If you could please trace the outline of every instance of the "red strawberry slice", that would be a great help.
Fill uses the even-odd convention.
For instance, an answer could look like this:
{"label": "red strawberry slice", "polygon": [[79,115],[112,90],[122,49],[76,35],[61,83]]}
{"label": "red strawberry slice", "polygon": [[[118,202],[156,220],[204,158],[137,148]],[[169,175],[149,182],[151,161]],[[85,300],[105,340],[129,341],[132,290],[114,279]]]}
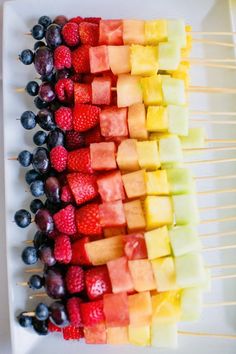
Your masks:
{"label": "red strawberry slice", "polygon": [[82,103],[91,103],[92,95],[91,85],[90,84],[86,84],[76,83],[74,85],[74,98],[75,104]]}
{"label": "red strawberry slice", "polygon": [[79,32],[81,43],[87,45],[95,46],[98,44],[99,34],[99,25],[94,23],[85,22],[81,22],[79,26]]}
{"label": "red strawberry slice", "polygon": [[82,321],[84,326],[92,326],[96,324],[100,323],[104,321],[103,304],[103,300],[97,300],[99,301],[95,301],[86,303],[81,303],[80,306]]}
{"label": "red strawberry slice", "polygon": [[70,325],[66,327],[65,327],[62,329],[63,335],[64,340],[78,340],[84,337],[83,333],[83,329],[81,327],[77,327]]}
{"label": "red strawberry slice", "polygon": [[99,107],[87,104],[76,104],[74,108],[73,115],[73,124],[74,130],[81,132],[87,131],[88,130],[96,126],[99,122],[99,117],[101,110]]}
{"label": "red strawberry slice", "polygon": [[68,313],[70,324],[74,326],[78,327],[82,325],[82,322],[80,310],[80,303],[83,301],[79,298],[77,297],[73,297],[67,300],[66,308]]}
{"label": "red strawberry slice", "polygon": [[75,234],[77,231],[75,221],[75,208],[71,205],[69,205],[62,209],[58,212],[53,215],[53,219],[56,227],[58,231],[64,234],[71,235]]}
{"label": "red strawberry slice", "polygon": [[72,66],[74,69],[76,73],[88,73],[90,72],[90,68],[89,51],[90,46],[86,45],[82,45],[72,52]]}
{"label": "red strawberry slice", "polygon": [[77,210],[76,211],[76,222],[78,230],[80,233],[85,235],[92,236],[98,235],[98,236],[102,235],[102,228],[99,221],[99,208],[98,204],[94,203],[93,203],[86,205]]}
{"label": "red strawberry slice", "polygon": [[112,291],[111,283],[107,267],[106,265],[101,265],[103,266],[98,266],[90,269],[85,272],[85,288],[88,296],[90,300],[95,300],[101,299],[103,298],[103,294],[109,293],[113,292]]}
{"label": "red strawberry slice", "polygon": [[67,169],[71,172],[79,172],[91,174],[94,172],[91,166],[90,152],[90,148],[84,148],[76,150],[75,150],[68,153],[67,165]]}
{"label": "red strawberry slice", "polygon": [[92,175],[80,173],[73,173],[67,175],[67,180],[70,188],[74,196],[77,205],[79,205],[91,200],[97,196],[98,195],[98,191],[96,181],[96,177]]}
{"label": "red strawberry slice", "polygon": [[89,237],[83,237],[72,244],[72,255],[71,264],[76,265],[90,265],[91,263],[88,256],[85,248],[85,244],[89,242]]}
{"label": "red strawberry slice", "polygon": [[75,294],[81,292],[84,288],[85,284],[84,283],[84,273],[83,269],[79,266],[70,266],[67,271],[66,274],[65,278],[66,284],[67,289],[70,294]]}
{"label": "red strawberry slice", "polygon": [[100,127],[99,125],[85,132],[85,145],[89,146],[90,144],[94,143],[98,143],[103,141],[103,138],[101,134]]}

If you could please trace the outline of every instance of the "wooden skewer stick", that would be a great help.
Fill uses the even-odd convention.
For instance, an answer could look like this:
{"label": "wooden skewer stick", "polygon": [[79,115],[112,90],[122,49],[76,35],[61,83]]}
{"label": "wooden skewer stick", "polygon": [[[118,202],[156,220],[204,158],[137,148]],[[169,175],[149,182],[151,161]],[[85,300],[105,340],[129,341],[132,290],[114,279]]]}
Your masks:
{"label": "wooden skewer stick", "polygon": [[236,32],[230,31],[191,31],[186,33],[191,34],[196,35],[194,34],[203,35],[221,35],[232,36],[236,34]]}
{"label": "wooden skewer stick", "polygon": [[219,275],[211,276],[211,280],[218,280],[231,279],[236,278],[236,274],[231,274],[227,275]]}
{"label": "wooden skewer stick", "polygon": [[39,272],[43,272],[43,268],[32,268],[28,269],[25,269],[25,272],[28,273],[34,273],[35,271],[35,273]]}
{"label": "wooden skewer stick", "polygon": [[230,189],[223,189],[213,190],[205,191],[197,192],[198,195],[205,195],[214,194],[229,193],[235,193],[236,191],[236,189],[232,189],[234,188]]}
{"label": "wooden skewer stick", "polygon": [[202,332],[196,333],[198,332],[179,331],[178,330],[178,334],[183,335],[193,336],[202,337],[209,337],[223,339],[236,339],[236,335],[226,334],[207,333]]}
{"label": "wooden skewer stick", "polygon": [[236,305],[236,301],[223,301],[225,302],[211,303],[207,303],[203,304],[203,307],[208,308],[218,307],[227,306],[234,306]]}
{"label": "wooden skewer stick", "polygon": [[217,111],[219,112],[213,111],[190,111],[190,114],[193,115],[211,115],[215,116],[213,115],[219,116],[223,115],[236,116],[236,112],[232,111],[231,112],[227,112],[221,111],[223,112]]}
{"label": "wooden skewer stick", "polygon": [[211,40],[204,39],[198,38],[194,38],[191,40],[195,43],[199,43],[211,45],[221,46],[228,47],[232,47],[232,48],[236,47],[236,44],[228,42],[215,41]]}
{"label": "wooden skewer stick", "polygon": [[225,222],[236,221],[236,216],[234,216],[232,217],[219,218],[215,219],[204,220],[199,223],[202,225],[204,224],[215,223],[213,222],[218,223]]}
{"label": "wooden skewer stick", "polygon": [[28,283],[26,282],[17,282],[16,285],[24,287],[28,286]]}
{"label": "wooden skewer stick", "polygon": [[236,158],[224,158],[226,159],[221,159],[205,160],[199,160],[195,161],[185,162],[185,164],[190,166],[192,165],[207,164],[207,165],[221,163],[231,162],[235,162],[236,160]]}
{"label": "wooden skewer stick", "polygon": [[219,180],[224,179],[222,180],[227,179],[225,180],[229,179],[233,179],[236,178],[236,175],[232,174],[234,175],[228,175],[212,176],[203,176],[195,177],[193,178],[197,181],[206,180]]}
{"label": "wooden skewer stick", "polygon": [[205,207],[199,208],[200,211],[204,211],[219,210],[223,210],[236,208],[236,204],[232,204],[230,205],[217,206],[209,207]]}
{"label": "wooden skewer stick", "polygon": [[24,315],[30,317],[34,317],[35,316],[35,312],[31,311],[32,312],[23,312]]}
{"label": "wooden skewer stick", "polygon": [[200,148],[185,148],[183,149],[184,153],[201,152],[205,152],[209,151],[213,152],[220,151],[232,151],[236,150],[236,146],[229,146],[225,147],[216,147]]}
{"label": "wooden skewer stick", "polygon": [[188,91],[193,92],[203,92],[220,93],[230,93],[234,94],[236,93],[236,89],[235,88],[217,87],[199,86],[189,86]]}
{"label": "wooden skewer stick", "polygon": [[234,125],[236,124],[236,120],[219,120],[203,119],[190,119],[190,122],[203,123],[208,124],[229,125]]}
{"label": "wooden skewer stick", "polygon": [[208,265],[208,268],[213,269],[229,269],[236,268],[236,264],[225,264],[223,265],[219,264],[215,264],[217,265]]}
{"label": "wooden skewer stick", "polygon": [[229,144],[233,143],[236,143],[236,139],[206,139],[205,141],[208,143],[231,143]]}
{"label": "wooden skewer stick", "polygon": [[[206,251],[224,250],[232,249],[236,248],[236,244],[231,244],[233,245],[225,245],[221,246],[223,245],[212,247],[213,246],[209,247],[204,247],[203,250]],[[236,277],[236,274],[235,275]]]}
{"label": "wooden skewer stick", "polygon": [[42,293],[37,293],[30,295],[29,294],[29,299],[33,299],[39,297],[47,297],[48,295],[44,292],[40,292]]}
{"label": "wooden skewer stick", "polygon": [[193,62],[197,62],[218,63],[236,63],[236,58],[202,58],[198,57],[194,58],[183,58],[182,56],[181,61],[193,63]]}
{"label": "wooden skewer stick", "polygon": [[232,230],[234,231],[220,232],[216,233],[200,234],[199,237],[203,238],[218,237],[232,236],[233,234],[233,236],[236,235],[236,230]]}
{"label": "wooden skewer stick", "polygon": [[235,65],[221,64],[216,64],[209,62],[209,63],[205,61],[204,62],[202,61],[191,61],[191,65],[194,65],[204,67],[208,67],[217,68],[228,69],[235,70],[236,68],[236,66]]}

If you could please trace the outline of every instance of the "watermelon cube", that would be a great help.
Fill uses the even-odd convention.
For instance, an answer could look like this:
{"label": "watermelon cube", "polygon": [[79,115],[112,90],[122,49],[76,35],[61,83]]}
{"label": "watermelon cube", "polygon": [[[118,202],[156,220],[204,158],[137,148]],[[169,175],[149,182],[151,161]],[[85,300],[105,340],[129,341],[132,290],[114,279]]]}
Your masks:
{"label": "watermelon cube", "polygon": [[168,130],[169,125],[168,124],[168,117],[166,108],[163,106],[149,106],[147,110],[147,123],[146,121],[147,126],[147,130],[150,132],[167,132]]}
{"label": "watermelon cube", "polygon": [[176,276],[175,266],[174,261],[172,257],[166,257],[157,259],[151,261],[153,271],[156,282],[156,286],[158,291],[161,292],[177,289]]}
{"label": "watermelon cube", "polygon": [[145,230],[146,224],[141,202],[138,198],[137,200],[135,200],[124,203],[125,218],[126,218],[128,230],[130,232],[140,231]]}
{"label": "watermelon cube", "polygon": [[122,45],[123,43],[123,27],[122,20],[117,19],[119,20],[101,20],[99,23],[99,44],[103,44],[110,45],[108,44],[115,45]]}
{"label": "watermelon cube", "polygon": [[129,343],[128,336],[128,327],[108,327],[107,330],[107,344],[118,345],[127,344]]}
{"label": "watermelon cube", "polygon": [[173,135],[173,136],[162,138],[160,138],[159,143],[160,160],[162,164],[167,164],[178,163],[183,161],[183,156],[181,143],[179,138],[178,137]]}
{"label": "watermelon cube", "polygon": [[168,42],[174,42],[182,48],[185,48],[187,44],[185,24],[183,20],[172,19],[167,21],[167,34]]}
{"label": "watermelon cube", "polygon": [[134,104],[138,103],[142,103],[142,92],[140,84],[140,78],[137,76],[133,76],[126,74],[120,74],[122,75],[118,75],[117,86],[117,106],[120,107],[128,107]]}
{"label": "watermelon cube", "polygon": [[139,103],[131,105],[128,109],[128,120],[129,134],[131,138],[134,138],[140,140],[147,140],[148,138],[148,134],[146,126],[146,113],[144,104],[140,103]]}
{"label": "watermelon cube", "polygon": [[164,43],[159,43],[158,50],[158,52],[159,70],[172,71],[177,70],[181,60],[181,53],[180,48],[178,44],[174,42],[166,42]]}
{"label": "watermelon cube", "polygon": [[93,265],[101,265],[105,264],[109,261],[123,256],[124,255],[123,244],[123,237],[121,236],[115,236],[113,237],[112,237],[95,241],[89,242],[85,244],[85,249],[87,253],[89,259]]}
{"label": "watermelon cube", "polygon": [[205,146],[205,131],[204,127],[195,127],[193,128],[189,128],[188,135],[186,136],[181,136],[181,140],[182,146],[183,148],[188,149],[204,148]]}
{"label": "watermelon cube", "polygon": [[122,74],[126,74],[130,73],[131,69],[130,58],[130,46],[126,45],[122,46],[108,46],[109,64],[112,72],[116,75]]}
{"label": "watermelon cube", "polygon": [[162,84],[163,100],[164,104],[168,105],[172,104],[174,105],[178,105],[183,106],[181,105],[186,105],[186,99],[185,84],[183,80],[170,77],[166,76],[162,76]]}
{"label": "watermelon cube", "polygon": [[124,291],[123,293],[115,294],[106,294],[105,293],[103,302],[104,302],[103,308],[107,327],[124,327],[129,325],[129,318],[128,301],[128,297],[127,295]]}
{"label": "watermelon cube", "polygon": [[85,343],[88,344],[106,344],[107,340],[106,329],[105,323],[100,323],[90,327],[88,327],[84,326],[84,333]]}
{"label": "watermelon cube", "polygon": [[118,148],[117,157],[117,163],[119,167],[120,170],[127,171],[134,171],[139,170],[138,158],[137,151],[137,141],[134,139],[127,139],[123,141],[122,141]]}
{"label": "watermelon cube", "polygon": [[175,257],[176,278],[176,282],[178,286],[182,288],[195,287],[200,285],[204,283],[206,276],[202,255],[201,254],[196,252],[192,252],[179,257]]}
{"label": "watermelon cube", "polygon": [[107,266],[112,286],[112,292],[115,293],[128,292],[132,292],[133,290],[133,283],[128,266],[128,261],[126,257],[121,257],[107,262]]}
{"label": "watermelon cube", "polygon": [[98,191],[101,197],[103,202],[107,202],[125,199],[125,195],[122,180],[120,171],[113,171],[115,172],[110,172],[103,175],[100,175],[97,179]]}
{"label": "watermelon cube", "polygon": [[108,54],[107,46],[103,45],[95,47],[90,47],[89,50],[89,57],[91,73],[98,73],[106,71],[110,69],[109,65],[109,61]]}
{"label": "watermelon cube", "polygon": [[122,202],[122,201],[118,200],[118,201],[105,202],[105,203],[99,205],[99,215],[100,225],[103,227],[111,227],[122,226],[126,225],[126,219],[124,209]]}
{"label": "watermelon cube", "polygon": [[130,325],[133,326],[142,326],[149,325],[151,321],[152,311],[152,303],[151,299],[150,292],[146,291],[146,292],[139,293],[132,295],[128,296],[129,311],[130,321]]}
{"label": "watermelon cube", "polygon": [[145,170],[139,170],[137,171],[122,175],[122,179],[127,197],[130,198],[138,198],[146,195],[147,191],[146,190]]}
{"label": "watermelon cube", "polygon": [[149,76],[157,74],[158,70],[158,51],[157,47],[151,46],[145,46],[132,44],[131,47],[131,55],[130,59],[131,63],[131,75]]}
{"label": "watermelon cube", "polygon": [[168,183],[167,175],[167,171],[165,170],[158,170],[156,171],[146,172],[146,185],[147,195],[154,195],[152,196],[159,195],[169,195],[170,193],[170,189]]}
{"label": "watermelon cube", "polygon": [[145,44],[145,22],[141,20],[123,20],[123,38],[124,44],[134,44],[132,43],[139,44]]}
{"label": "watermelon cube", "polygon": [[111,107],[103,109],[102,110],[100,114],[100,127],[102,136],[107,137],[113,137],[117,136],[122,137],[122,136],[126,137],[128,136],[127,117],[127,108],[119,108],[115,106],[111,106]]}
{"label": "watermelon cube", "polygon": [[153,105],[160,105],[163,103],[162,86],[162,79],[160,75],[153,75],[155,76],[145,77],[140,79],[142,91],[143,99],[144,102],[146,106]]}
{"label": "watermelon cube", "polygon": [[202,310],[203,302],[203,293],[201,288],[197,287],[192,287],[194,288],[188,288],[182,289],[181,296],[181,302],[180,300],[181,308],[181,321],[196,321],[200,319]]}
{"label": "watermelon cube", "polygon": [[173,205],[173,209],[175,214],[175,221],[176,225],[194,224],[198,224],[199,222],[199,212],[196,199],[196,196],[192,194],[187,194],[185,195],[178,195],[172,196]]}
{"label": "watermelon cube", "polygon": [[149,325],[139,326],[135,326],[131,325],[128,327],[129,343],[131,344],[139,346],[149,346],[150,344],[150,327]]}
{"label": "watermelon cube", "polygon": [[167,111],[169,126],[169,132],[172,134],[176,134],[182,136],[187,136],[188,134],[188,125],[189,119],[188,114],[188,108],[184,106],[170,105],[167,107]]}
{"label": "watermelon cube", "polygon": [[149,260],[145,259],[140,259],[142,260],[132,260],[128,261],[128,264],[134,286],[134,289],[138,292],[148,291],[156,289],[156,284],[154,278],[151,264]]}
{"label": "watermelon cube", "polygon": [[92,104],[99,105],[110,105],[111,99],[111,78],[109,77],[95,77],[92,82]]}
{"label": "watermelon cube", "polygon": [[190,170],[186,168],[176,168],[172,169],[168,169],[166,170],[169,187],[170,193],[171,194],[175,195],[180,194],[185,194],[192,193],[195,189],[195,185],[194,181],[193,176]]}
{"label": "watermelon cube", "polygon": [[171,225],[173,222],[173,213],[171,200],[169,197],[159,196],[148,196],[145,198],[144,205],[146,220],[146,225],[147,230],[151,230],[161,226],[167,225]]}
{"label": "watermelon cube", "polygon": [[94,170],[107,170],[116,169],[115,150],[116,148],[114,142],[102,142],[100,143],[94,143],[90,144],[90,149],[91,165]]}
{"label": "watermelon cube", "polygon": [[151,345],[156,348],[173,348],[173,349],[177,348],[178,342],[178,337],[177,324],[175,323],[159,323],[153,322],[151,328]]}
{"label": "watermelon cube", "polygon": [[160,166],[160,161],[158,147],[156,142],[154,141],[138,141],[137,143],[137,147],[138,161],[141,168],[148,170],[155,170],[159,168]]}
{"label": "watermelon cube", "polygon": [[145,232],[145,239],[148,255],[148,259],[153,259],[162,257],[167,256],[169,256],[171,252],[169,236],[168,230],[166,226],[164,226],[161,228],[155,229],[151,231]]}
{"label": "watermelon cube", "polygon": [[150,45],[156,45],[160,42],[166,42],[167,40],[167,21],[162,19],[157,19],[159,20],[151,20],[145,21],[145,42]]}
{"label": "watermelon cube", "polygon": [[201,244],[196,228],[192,226],[188,225],[184,226],[182,226],[171,228],[169,231],[170,241],[172,250],[175,257],[184,255],[190,252],[196,251],[200,251],[201,249]]}
{"label": "watermelon cube", "polygon": [[104,237],[107,238],[119,235],[123,235],[126,234],[126,230],[125,226],[121,226],[119,227],[113,227],[107,228],[103,228]]}
{"label": "watermelon cube", "polygon": [[124,248],[124,252],[129,261],[130,260],[145,259],[147,258],[147,250],[145,241],[143,233],[136,233],[132,234],[126,235],[123,236]]}
{"label": "watermelon cube", "polygon": [[153,296],[152,297],[152,308],[153,310],[152,323],[156,324],[157,323],[165,325],[165,324],[170,323],[174,323],[178,321],[179,321],[181,315],[180,304],[180,292],[181,291],[178,290],[174,291],[170,291],[159,293]]}

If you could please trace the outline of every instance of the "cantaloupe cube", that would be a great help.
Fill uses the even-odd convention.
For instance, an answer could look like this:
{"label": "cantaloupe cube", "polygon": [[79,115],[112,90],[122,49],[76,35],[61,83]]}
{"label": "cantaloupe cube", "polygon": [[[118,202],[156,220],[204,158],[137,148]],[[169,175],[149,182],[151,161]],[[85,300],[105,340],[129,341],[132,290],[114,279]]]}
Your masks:
{"label": "cantaloupe cube", "polygon": [[128,198],[136,198],[145,196],[147,192],[146,189],[146,179],[145,170],[139,170],[137,171],[122,175],[122,179],[126,194]]}
{"label": "cantaloupe cube", "polygon": [[130,46],[126,45],[122,46],[108,46],[109,66],[110,64],[111,71],[116,75],[130,73],[131,69],[130,58]]}
{"label": "cantaloupe cube", "polygon": [[180,256],[181,256],[190,252],[196,251],[200,251],[201,249],[201,243],[196,228],[192,226],[188,225],[186,226],[181,226],[172,228],[169,230],[169,234],[171,246],[173,253],[175,257]]}
{"label": "cantaloupe cube", "polygon": [[205,129],[202,127],[195,127],[189,129],[188,134],[187,136],[181,136],[181,139],[182,147],[186,149],[203,148],[205,145]]}
{"label": "cantaloupe cube", "polygon": [[146,325],[147,326],[142,326],[136,327],[138,326],[133,326],[129,325],[128,330],[129,339],[129,343],[134,345],[141,346],[146,346],[150,345],[150,326]]}
{"label": "cantaloupe cube", "polygon": [[151,262],[156,283],[157,290],[160,292],[166,291],[173,290],[177,289],[176,276],[175,266],[174,261],[172,257],[163,257],[165,258],[161,258],[153,260]]}
{"label": "cantaloupe cube", "polygon": [[127,344],[129,343],[128,336],[128,327],[108,327],[107,330],[107,344],[118,345]]}
{"label": "cantaloupe cube", "polygon": [[148,170],[155,170],[160,167],[160,161],[159,156],[158,147],[155,141],[138,141],[137,143],[137,147],[138,161],[141,168]]}
{"label": "cantaloupe cube", "polygon": [[152,296],[152,307],[153,311],[152,320],[153,323],[161,323],[163,324],[177,322],[180,318],[181,314],[180,305],[180,292],[179,290],[176,290],[172,291],[162,292]]}
{"label": "cantaloupe cube", "polygon": [[169,136],[171,137],[164,138],[160,138],[159,142],[159,146],[160,158],[161,163],[169,164],[170,163],[178,163],[183,161],[183,156],[181,144],[180,139],[176,136]]}
{"label": "cantaloupe cube", "polygon": [[187,136],[188,134],[188,124],[189,122],[188,111],[187,107],[183,106],[169,105],[167,108],[168,121],[169,127],[169,131],[170,133],[175,134],[182,136]]}
{"label": "cantaloupe cube", "polygon": [[88,344],[106,344],[107,338],[106,332],[106,328],[105,323],[99,323],[89,327],[84,326],[84,335],[85,343]]}
{"label": "cantaloupe cube", "polygon": [[145,232],[144,237],[145,235],[145,239],[148,255],[148,259],[154,259],[166,256],[169,256],[171,252],[169,235],[168,230],[166,226],[164,226],[164,227],[152,230],[152,231]]}
{"label": "cantaloupe cube", "polygon": [[172,42],[172,41],[179,45],[181,48],[185,48],[187,44],[186,37],[186,33],[185,24],[183,20],[177,19],[169,19],[171,20],[167,20],[167,35],[168,41]]}
{"label": "cantaloupe cube", "polygon": [[133,44],[131,46],[131,55],[130,59],[131,63],[131,75],[149,76],[157,74],[158,70],[158,48],[155,46],[144,46]]}
{"label": "cantaloupe cube", "polygon": [[153,274],[152,267],[150,261],[146,259],[141,259],[143,260],[132,260],[128,262],[129,269],[133,280],[134,288],[137,292],[147,291],[156,289],[156,285]]}
{"label": "cantaloupe cube", "polygon": [[169,125],[168,124],[168,117],[166,108],[163,106],[149,106],[147,110],[147,123],[146,121],[147,126],[147,130],[150,132],[167,132],[168,130]]}
{"label": "cantaloupe cube", "polygon": [[148,134],[146,126],[146,113],[144,104],[140,103],[136,103],[138,104],[131,105],[128,109],[128,125],[130,138],[134,138],[140,140],[147,140],[148,138]]}
{"label": "cantaloupe cube", "polygon": [[104,237],[107,238],[119,235],[122,235],[126,234],[126,228],[125,226],[121,226],[119,227],[113,227],[107,228],[103,228]]}
{"label": "cantaloupe cube", "polygon": [[156,75],[148,77],[142,78],[140,80],[142,90],[143,100],[146,106],[147,105],[160,105],[163,103],[162,84],[162,79],[160,75]]}
{"label": "cantaloupe cube", "polygon": [[190,170],[186,168],[177,168],[173,169],[170,169],[166,170],[168,182],[169,186],[170,194],[176,195],[177,194],[185,194],[192,193],[195,189],[195,185],[194,181],[193,176]]}
{"label": "cantaloupe cube", "polygon": [[122,74],[118,76],[117,85],[117,106],[120,107],[128,107],[134,104],[138,103],[142,103],[143,98],[142,91],[140,83],[140,78],[137,76],[133,76],[126,74]]}
{"label": "cantaloupe cube", "polygon": [[196,321],[200,319],[201,314],[202,310],[203,296],[202,289],[199,287],[195,287],[191,288],[186,288],[181,291],[181,298],[180,302],[181,308],[181,321]]}
{"label": "cantaloupe cube", "polygon": [[145,28],[144,30],[145,22],[142,20],[123,20],[123,40],[124,44],[134,44],[132,43],[139,44],[145,44]]}
{"label": "cantaloupe cube", "polygon": [[185,84],[183,80],[178,79],[170,77],[166,77],[162,76],[162,84],[163,100],[164,104],[169,105],[171,104],[176,105],[185,105],[186,103],[186,99]]}
{"label": "cantaloupe cube", "polygon": [[120,170],[127,171],[134,171],[139,170],[140,167],[138,162],[137,145],[137,141],[134,139],[126,139],[120,143],[117,153],[117,163],[118,165]]}
{"label": "cantaloupe cube", "polygon": [[156,45],[160,42],[165,42],[167,39],[167,21],[163,19],[160,19],[156,20],[151,20],[145,21],[145,39],[146,43],[152,45]]}
{"label": "cantaloupe cube", "polygon": [[133,291],[133,283],[130,272],[129,271],[128,265],[128,261],[126,257],[119,257],[121,258],[114,259],[107,262],[107,266],[112,287],[112,292],[115,293],[128,292]]}
{"label": "cantaloupe cube", "polygon": [[179,257],[175,257],[176,279],[177,285],[182,288],[193,287],[201,285],[205,280],[206,275],[205,274],[205,270],[203,262],[203,259],[201,254],[196,252],[192,252]]}
{"label": "cantaloupe cube", "polygon": [[151,344],[153,347],[160,348],[177,348],[178,341],[178,337],[177,324],[175,323],[153,323],[151,327]]}
{"label": "cantaloupe cube", "polygon": [[148,196],[145,200],[144,205],[146,221],[147,226],[147,230],[151,230],[164,225],[171,225],[173,222],[173,212],[172,208],[171,199],[168,197],[160,196]]}
{"label": "cantaloupe cube", "polygon": [[139,199],[135,200],[124,203],[124,207],[125,215],[127,223],[128,231],[131,232],[141,231],[145,230],[146,224],[144,214],[142,208],[141,202]]}
{"label": "cantaloupe cube", "polygon": [[175,213],[175,221],[176,225],[195,224],[199,223],[199,212],[196,199],[196,196],[192,194],[187,194],[185,195],[176,195],[172,196],[174,215]]}
{"label": "cantaloupe cube", "polygon": [[139,293],[132,295],[128,296],[129,309],[130,323],[131,326],[140,326],[149,325],[151,321],[152,311],[152,305],[150,293],[147,291],[145,292]]}
{"label": "cantaloupe cube", "polygon": [[181,59],[181,55],[180,48],[178,44],[174,42],[162,42],[164,43],[159,43],[158,50],[158,54],[159,70],[163,70],[170,71],[177,70],[178,67]]}
{"label": "cantaloupe cube", "polygon": [[146,172],[145,177],[146,175],[146,184],[147,194],[150,195],[168,195],[170,194],[170,190],[167,177],[167,171],[165,170],[158,170],[156,171]]}

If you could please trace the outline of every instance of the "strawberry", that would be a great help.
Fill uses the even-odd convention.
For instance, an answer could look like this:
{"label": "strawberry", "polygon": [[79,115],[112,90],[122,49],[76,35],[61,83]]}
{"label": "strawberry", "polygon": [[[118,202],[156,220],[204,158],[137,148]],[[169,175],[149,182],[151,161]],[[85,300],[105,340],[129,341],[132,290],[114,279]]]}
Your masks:
{"label": "strawberry", "polygon": [[94,46],[98,45],[99,33],[99,25],[94,23],[85,22],[81,22],[79,25],[79,32],[81,43],[89,45]]}
{"label": "strawberry", "polygon": [[71,68],[72,62],[71,52],[69,48],[63,45],[61,45],[54,50],[54,66],[57,70],[61,70],[65,68]]}
{"label": "strawberry", "polygon": [[68,107],[65,107],[61,106],[60,108],[56,110],[54,114],[55,120],[56,123],[59,128],[63,130],[71,130],[73,127],[73,118],[72,109]]}
{"label": "strawberry", "polygon": [[70,325],[68,326],[63,328],[62,331],[64,340],[78,340],[82,338],[83,338],[83,329],[81,327],[77,327]]}
{"label": "strawberry", "polygon": [[58,231],[64,234],[71,235],[75,234],[77,231],[75,221],[75,208],[71,205],[69,205],[59,211],[53,215],[53,219],[56,227]]}
{"label": "strawberry", "polygon": [[71,79],[67,78],[62,78],[64,79],[59,79],[55,85],[55,92],[57,96],[58,99],[62,102],[69,103],[73,102],[74,94],[74,83]]}
{"label": "strawberry", "polygon": [[56,261],[60,263],[67,264],[71,261],[72,256],[72,252],[70,239],[69,236],[61,234],[59,236],[55,238],[54,250],[54,254]]}
{"label": "strawberry", "polygon": [[103,294],[110,293],[112,292],[112,288],[110,279],[107,267],[106,265],[100,265],[102,266],[97,266],[92,268],[85,271],[85,288],[88,296],[90,300],[95,300],[102,299],[103,295]]}
{"label": "strawberry", "polygon": [[89,146],[92,143],[98,143],[104,140],[101,134],[99,125],[85,132],[85,145]]}
{"label": "strawberry", "polygon": [[67,289],[70,294],[73,294],[81,292],[84,288],[84,273],[83,269],[79,266],[70,266],[67,271],[66,273],[65,280]]}
{"label": "strawberry", "polygon": [[66,308],[68,313],[69,320],[71,325],[78,327],[82,325],[82,323],[80,311],[80,307],[81,299],[77,297],[72,297],[67,300]]}
{"label": "strawberry", "polygon": [[97,196],[98,195],[98,191],[97,187],[96,178],[95,176],[78,172],[79,173],[72,173],[67,175],[67,180],[70,188],[74,196],[77,205],[79,205],[91,200]]}
{"label": "strawberry", "polygon": [[69,186],[67,185],[66,185],[61,188],[61,196],[60,194],[61,201],[65,202],[66,203],[70,203],[74,202],[74,197],[71,191]]}
{"label": "strawberry", "polygon": [[103,300],[97,300],[99,301],[95,301],[86,303],[81,303],[80,306],[82,321],[84,326],[92,326],[99,323],[104,321],[103,302]]}
{"label": "strawberry", "polygon": [[91,23],[99,24],[101,20],[101,18],[99,17],[85,17],[83,20],[83,21]]}
{"label": "strawberry", "polygon": [[48,323],[48,328],[49,332],[61,332],[62,330],[61,328],[55,325],[49,320]]}
{"label": "strawberry", "polygon": [[74,130],[81,132],[86,131],[92,128],[98,124],[99,122],[99,117],[101,110],[100,108],[94,105],[84,104],[77,104],[74,106],[73,117],[73,122]]}
{"label": "strawberry", "polygon": [[65,170],[67,165],[68,152],[67,151],[63,146],[60,145],[55,147],[50,151],[50,161],[52,166],[57,172],[61,172]]}
{"label": "strawberry", "polygon": [[83,237],[76,241],[72,244],[72,255],[71,264],[76,265],[90,265],[91,263],[89,259],[85,248],[85,244],[89,242],[89,237]]}
{"label": "strawberry", "polygon": [[62,31],[62,36],[65,42],[68,46],[74,46],[78,45],[80,40],[79,33],[79,26],[77,23],[73,22],[69,22],[63,26]]}
{"label": "strawberry", "polygon": [[65,145],[68,151],[74,150],[83,147],[85,144],[85,140],[83,135],[79,132],[72,130],[68,131],[66,131],[65,137],[66,143],[65,141]]}
{"label": "strawberry", "polygon": [[67,22],[72,22],[78,24],[78,25],[83,21],[85,20],[81,17],[79,16],[76,17],[72,18]]}
{"label": "strawberry", "polygon": [[70,172],[79,172],[91,174],[94,172],[91,166],[90,152],[90,148],[82,148],[68,153],[67,168]]}
{"label": "strawberry", "polygon": [[74,98],[75,104],[80,103],[91,103],[92,95],[92,91],[91,86],[92,85],[88,84],[75,83],[74,88]]}
{"label": "strawberry", "polygon": [[90,46],[86,45],[82,45],[72,52],[72,66],[74,69],[76,73],[89,73],[90,71],[89,51]]}
{"label": "strawberry", "polygon": [[97,235],[102,235],[102,228],[99,221],[99,209],[98,204],[94,203],[92,203],[84,206],[79,209],[76,210],[76,223],[79,233],[90,236]]}

